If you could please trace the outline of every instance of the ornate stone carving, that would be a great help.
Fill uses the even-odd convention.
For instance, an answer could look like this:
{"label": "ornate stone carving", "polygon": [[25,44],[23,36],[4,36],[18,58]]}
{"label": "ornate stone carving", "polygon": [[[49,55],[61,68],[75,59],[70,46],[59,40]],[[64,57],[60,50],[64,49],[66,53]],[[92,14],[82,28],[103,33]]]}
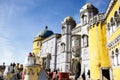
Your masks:
{"label": "ornate stone carving", "polygon": [[74,57],[79,57],[80,55],[80,46],[73,46],[72,49],[72,53]]}
{"label": "ornate stone carving", "polygon": [[80,35],[73,35],[72,38],[72,55],[75,57],[79,57],[80,55]]}

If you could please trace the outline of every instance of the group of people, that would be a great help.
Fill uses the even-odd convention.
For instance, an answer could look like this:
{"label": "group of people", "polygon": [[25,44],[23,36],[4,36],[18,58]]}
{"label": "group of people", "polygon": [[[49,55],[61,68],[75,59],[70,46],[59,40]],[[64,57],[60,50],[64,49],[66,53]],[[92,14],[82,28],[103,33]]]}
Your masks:
{"label": "group of people", "polygon": [[59,76],[58,74],[58,70],[55,70],[51,72],[49,68],[48,70],[46,70],[50,78],[54,80],[58,80]]}
{"label": "group of people", "polygon": [[1,72],[0,76],[0,80],[17,80],[22,79],[22,78],[23,65],[22,64],[20,65],[19,63],[15,64],[16,63],[12,63],[8,66],[3,65],[3,72]]}

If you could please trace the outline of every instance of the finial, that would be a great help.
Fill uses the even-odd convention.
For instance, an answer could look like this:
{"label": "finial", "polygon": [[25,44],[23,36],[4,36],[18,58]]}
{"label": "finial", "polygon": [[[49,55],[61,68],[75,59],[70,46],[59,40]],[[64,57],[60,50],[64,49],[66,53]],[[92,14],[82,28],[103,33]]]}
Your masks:
{"label": "finial", "polygon": [[46,26],[45,29],[48,29],[48,26]]}

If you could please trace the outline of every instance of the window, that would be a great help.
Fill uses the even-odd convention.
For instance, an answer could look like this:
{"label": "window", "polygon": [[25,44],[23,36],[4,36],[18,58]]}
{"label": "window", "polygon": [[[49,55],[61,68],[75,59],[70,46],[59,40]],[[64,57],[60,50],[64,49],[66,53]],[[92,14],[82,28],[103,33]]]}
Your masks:
{"label": "window", "polygon": [[108,31],[110,31],[110,24],[108,22],[107,27]]}
{"label": "window", "polygon": [[82,21],[83,25],[87,24],[87,15],[83,15],[82,17]]}
{"label": "window", "polygon": [[37,42],[37,46],[40,46],[40,42]]}
{"label": "window", "polygon": [[61,43],[61,52],[64,52],[65,50],[65,43]]}
{"label": "window", "polygon": [[110,23],[107,24],[108,36],[109,36],[111,32],[111,30]]}
{"label": "window", "polygon": [[110,21],[111,23],[111,27],[113,33],[115,30],[115,22],[113,18],[113,16]]}
{"label": "window", "polygon": [[115,11],[114,15],[116,26],[118,26],[118,22],[119,22],[118,18],[119,16],[117,11]]}
{"label": "window", "polygon": [[115,26],[115,23],[113,18],[111,18],[111,26]]}
{"label": "window", "polygon": [[87,47],[88,45],[88,36],[84,34],[82,35],[83,41],[83,47]]}
{"label": "window", "polygon": [[120,25],[120,8],[119,6],[118,17],[118,25]]}
{"label": "window", "polygon": [[112,60],[112,64],[114,67],[114,51],[112,51],[111,56]]}
{"label": "window", "polygon": [[119,52],[118,47],[115,51],[116,55],[115,53],[116,57],[117,67],[119,64],[119,57],[118,59]]}

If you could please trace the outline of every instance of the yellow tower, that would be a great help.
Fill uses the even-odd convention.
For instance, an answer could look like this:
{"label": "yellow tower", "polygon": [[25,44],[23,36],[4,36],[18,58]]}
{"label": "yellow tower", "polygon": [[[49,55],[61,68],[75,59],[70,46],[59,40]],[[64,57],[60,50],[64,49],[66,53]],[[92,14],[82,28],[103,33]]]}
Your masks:
{"label": "yellow tower", "polygon": [[91,23],[90,24],[88,32],[89,30],[89,42],[90,58],[90,73],[91,79],[96,80],[104,80],[104,78],[107,78],[108,80],[110,79],[109,70],[110,66],[109,64],[109,60],[108,51],[106,47],[106,28],[105,23],[101,20],[103,20],[102,18],[104,14],[100,14],[95,16],[93,16],[95,17],[91,19]]}
{"label": "yellow tower", "polygon": [[43,38],[38,36],[34,38],[33,45],[33,53],[36,55],[40,53],[40,49],[42,45],[42,42]]}

